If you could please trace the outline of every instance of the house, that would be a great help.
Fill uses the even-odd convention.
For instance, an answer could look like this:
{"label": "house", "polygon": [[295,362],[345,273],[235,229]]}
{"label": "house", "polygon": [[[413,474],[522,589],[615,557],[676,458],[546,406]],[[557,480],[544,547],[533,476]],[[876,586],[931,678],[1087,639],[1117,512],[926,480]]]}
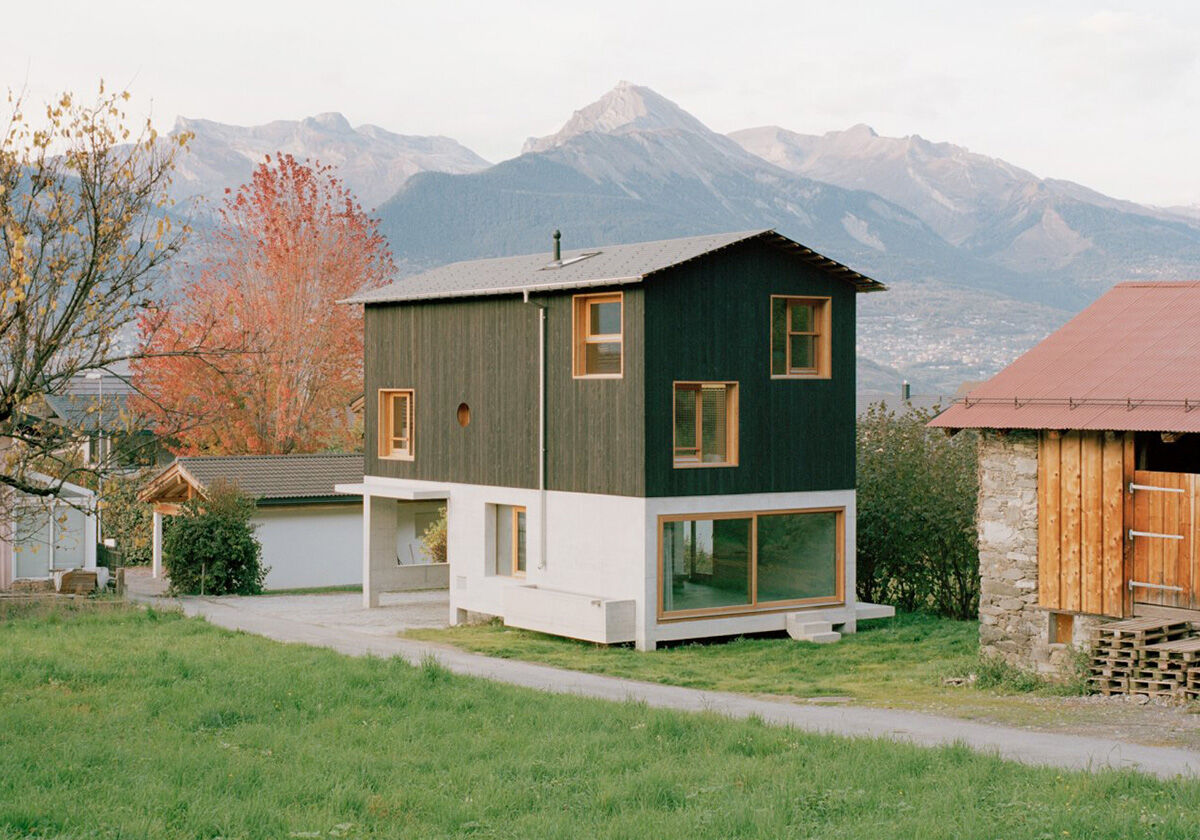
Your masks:
{"label": "house", "polygon": [[[359,584],[362,579],[362,509],[360,500],[335,492],[334,484],[362,480],[364,458],[358,454],[255,455],[180,457],[154,477],[140,495],[140,500],[154,507],[153,575],[161,576],[163,517],[175,514],[183,502],[203,495],[218,480],[238,486],[240,491],[256,499],[257,509],[252,521],[263,550],[262,562],[270,568],[264,585],[268,590]],[[406,563],[422,549],[413,535],[401,548]],[[426,506],[424,515],[427,520],[437,519],[437,505]]]}
{"label": "house", "polygon": [[1070,644],[1084,642],[1091,627],[1104,618],[1150,616],[1200,618],[1200,318],[1200,283],[1134,283],[1119,284],[1072,320],[930,423],[936,428],[980,430],[978,523],[981,583],[981,642],[985,652],[1000,655],[1016,664],[1048,671],[1062,667],[1071,659]]}
{"label": "house", "polygon": [[79,373],[71,378],[61,392],[42,395],[39,413],[43,418],[80,434],[79,450],[81,462],[89,467],[104,464],[109,469],[133,471],[148,466],[160,465],[169,459],[169,455],[154,434],[130,408],[130,399],[136,392],[129,380],[128,375],[96,370]]}
{"label": "house", "polygon": [[[95,571],[97,558],[97,528],[95,512],[95,493],[83,487],[63,482],[56,497],[44,497],[8,490],[0,501],[0,590],[8,589],[21,582],[51,585],[63,572],[78,569]],[[31,474],[30,479],[50,484],[53,480],[46,476]]]}
{"label": "house", "polygon": [[890,611],[855,602],[855,295],[884,289],[883,285],[768,229],[562,252],[556,235],[552,253],[451,264],[348,299],[365,307],[365,479],[338,489],[364,497],[364,599],[370,607],[390,585],[391,545],[411,518],[408,507],[435,501],[447,504],[451,622],[476,614],[501,617],[508,625],[604,643],[627,642],[652,650],[659,642],[792,628],[798,636],[832,640],[834,624],[852,633],[857,619]]}

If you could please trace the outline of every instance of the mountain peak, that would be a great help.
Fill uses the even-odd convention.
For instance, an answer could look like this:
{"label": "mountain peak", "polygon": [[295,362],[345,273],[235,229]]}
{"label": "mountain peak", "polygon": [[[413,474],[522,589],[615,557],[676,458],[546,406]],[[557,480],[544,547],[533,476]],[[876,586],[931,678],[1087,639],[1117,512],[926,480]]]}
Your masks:
{"label": "mountain peak", "polygon": [[557,134],[527,140],[522,153],[545,151],[560,145],[576,136],[590,132],[605,133],[623,133],[631,131],[680,131],[707,134],[711,131],[701,122],[671,101],[649,88],[621,80],[617,85],[593,103],[575,112]]}
{"label": "mountain peak", "polygon": [[338,112],[325,112],[306,119],[302,122],[306,124],[315,125],[332,132],[341,133],[353,133],[353,129],[346,117]]}

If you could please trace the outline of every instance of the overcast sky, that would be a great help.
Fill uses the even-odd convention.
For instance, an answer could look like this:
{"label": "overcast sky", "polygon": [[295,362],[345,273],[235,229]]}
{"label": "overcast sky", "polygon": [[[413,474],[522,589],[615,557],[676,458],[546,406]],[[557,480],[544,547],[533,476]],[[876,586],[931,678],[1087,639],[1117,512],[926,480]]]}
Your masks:
{"label": "overcast sky", "polygon": [[140,109],[153,108],[155,122],[168,129],[177,114],[245,125],[339,110],[354,124],[372,123],[403,134],[448,134],[494,162],[515,155],[526,137],[554,133],[569,116],[623,79],[650,86],[720,132],[770,123],[811,134],[865,122],[884,135],[916,135],[960,144],[1050,177],[1071,179],[1118,197],[1163,204],[1200,204],[1200,5],[1192,0],[1149,2],[909,2],[651,2],[468,2],[359,0],[319,3],[91,1],[6,4],[0,81],[40,99],[60,89],[90,90],[101,76],[113,84],[131,86]]}

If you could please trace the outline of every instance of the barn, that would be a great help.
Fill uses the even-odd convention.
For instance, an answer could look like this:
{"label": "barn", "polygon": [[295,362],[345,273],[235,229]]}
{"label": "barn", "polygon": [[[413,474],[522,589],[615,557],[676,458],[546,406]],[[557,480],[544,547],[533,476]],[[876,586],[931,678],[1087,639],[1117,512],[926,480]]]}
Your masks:
{"label": "barn", "polygon": [[981,644],[983,651],[1044,672],[1061,669],[1071,659],[1070,645],[1084,643],[1096,622],[1109,618],[1149,616],[1200,621],[1200,352],[1200,282],[1172,283],[1121,283],[1015,362],[934,419],[929,425],[951,431],[980,430],[978,525],[981,583]]}

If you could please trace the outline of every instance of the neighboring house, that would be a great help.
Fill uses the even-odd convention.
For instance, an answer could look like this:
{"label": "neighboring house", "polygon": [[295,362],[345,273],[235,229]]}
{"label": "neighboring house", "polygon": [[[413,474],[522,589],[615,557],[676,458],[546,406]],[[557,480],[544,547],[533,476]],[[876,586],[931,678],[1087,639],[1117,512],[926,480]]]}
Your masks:
{"label": "neighboring house", "polygon": [[930,423],[948,430],[981,429],[978,521],[981,581],[981,641],[984,650],[1022,665],[1053,671],[1071,661],[1070,643],[1085,643],[1089,629],[1102,617],[1181,616],[1200,621],[1200,376],[1200,283],[1120,283],[1044,341]]}
{"label": "neighboring house", "polygon": [[768,229],[572,251],[541,254],[452,264],[349,299],[365,306],[366,478],[341,488],[364,498],[364,600],[371,606],[387,588],[395,531],[409,526],[411,505],[437,500],[448,504],[451,622],[476,614],[501,616],[506,624],[605,643],[634,641],[644,650],[664,641],[786,629],[805,637],[832,639],[831,624],[853,632],[857,619],[891,611],[855,602],[855,318],[857,293],[884,289],[883,285]]}
{"label": "neighboring house", "polygon": [[[181,457],[152,479],[139,498],[154,507],[153,575],[161,575],[163,517],[177,513],[182,502],[202,496],[217,480],[235,484],[241,492],[255,499],[258,507],[252,521],[263,549],[262,562],[270,568],[265,584],[268,590],[355,584],[362,582],[362,509],[360,501],[334,491],[336,483],[362,480],[364,459],[358,454],[257,456],[246,455]],[[406,553],[414,547],[405,545]]]}
{"label": "neighboring house", "polygon": [[42,413],[47,419],[83,433],[84,437],[80,443],[80,454],[84,465],[93,466],[107,461],[110,469],[126,468],[133,470],[166,462],[170,457],[151,430],[143,428],[139,418],[130,410],[129,399],[135,392],[127,377],[106,371],[93,371],[78,374],[71,379],[62,393],[44,395]]}
{"label": "neighboring house", "polygon": [[[43,497],[8,491],[6,498],[0,500],[0,590],[8,589],[17,581],[49,581],[62,572],[74,569],[92,570],[96,568],[97,537],[94,492],[71,483],[63,483],[57,498]],[[32,474],[31,480],[50,482],[49,477]]]}

